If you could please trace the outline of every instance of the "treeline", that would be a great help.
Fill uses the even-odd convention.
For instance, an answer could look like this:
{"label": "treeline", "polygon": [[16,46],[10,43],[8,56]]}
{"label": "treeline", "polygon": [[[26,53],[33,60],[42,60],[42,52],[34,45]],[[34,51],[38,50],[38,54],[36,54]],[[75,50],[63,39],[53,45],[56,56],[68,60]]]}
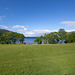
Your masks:
{"label": "treeline", "polygon": [[48,34],[44,34],[44,36],[40,36],[40,37],[34,40],[34,42],[37,42],[37,44],[42,44],[42,42],[45,44],[58,44],[60,42],[61,43],[65,42],[63,43],[71,43],[75,42],[75,32],[71,32],[69,33],[67,32],[63,29],[59,29],[59,31],[57,32],[53,32]]}
{"label": "treeline", "polygon": [[15,44],[17,40],[18,41],[19,40],[22,44],[24,40],[24,35],[19,33],[6,30],[2,29],[0,29],[0,43],[3,44]]}
{"label": "treeline", "polygon": [[1,29],[0,30],[0,34],[2,34],[6,32],[11,32],[9,30]]}

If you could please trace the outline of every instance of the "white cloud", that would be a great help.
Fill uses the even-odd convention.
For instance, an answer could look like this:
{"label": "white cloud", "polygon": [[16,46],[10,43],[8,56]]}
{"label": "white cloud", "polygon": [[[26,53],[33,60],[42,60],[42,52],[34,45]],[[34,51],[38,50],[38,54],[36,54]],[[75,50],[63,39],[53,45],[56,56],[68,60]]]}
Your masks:
{"label": "white cloud", "polygon": [[[33,30],[33,31],[22,33],[27,37],[40,37],[40,36],[45,34],[46,32],[47,34],[53,32],[58,32],[58,30]],[[66,30],[64,31],[70,32],[75,31],[75,29],[71,29],[73,30]]]}
{"label": "white cloud", "polygon": [[29,29],[26,28],[22,28],[24,29],[18,29],[18,31],[27,31]]}
{"label": "white cloud", "polygon": [[34,30],[35,33],[49,33],[51,31],[49,30]]}
{"label": "white cloud", "polygon": [[9,26],[8,27],[4,25],[0,25],[0,27],[6,29],[7,27],[9,31],[10,30],[18,32],[18,31],[23,33],[24,32],[28,30],[26,27],[21,25]]}
{"label": "white cloud", "polygon": [[17,25],[13,26],[11,27],[13,28],[25,28],[25,26]]}
{"label": "white cloud", "polygon": [[37,36],[38,37],[45,34],[46,33],[50,33],[52,31],[48,30],[32,30],[34,31],[26,32],[23,34],[27,37],[36,37]]}
{"label": "white cloud", "polygon": [[26,32],[27,35],[34,35],[36,33],[32,32]]}
{"label": "white cloud", "polygon": [[6,16],[0,16],[0,22],[4,17]]}
{"label": "white cloud", "polygon": [[18,28],[18,31],[27,31],[28,30],[25,26],[17,25],[16,26],[12,26],[12,28]]}
{"label": "white cloud", "polygon": [[59,30],[33,30],[33,31],[22,33],[27,37],[40,37],[40,36],[45,34],[46,33],[47,34],[53,32],[57,32]]}
{"label": "white cloud", "polygon": [[23,29],[19,29],[18,31],[25,31]]}
{"label": "white cloud", "polygon": [[36,36],[34,32],[24,32],[23,35],[24,33],[25,37],[35,37]]}
{"label": "white cloud", "polygon": [[0,27],[5,28],[9,28],[7,26],[1,25],[0,26]]}
{"label": "white cloud", "polygon": [[75,21],[64,21],[60,23],[63,24],[64,24],[68,26],[75,26]]}
{"label": "white cloud", "polygon": [[24,28],[24,31],[28,30],[26,29],[28,28]]}
{"label": "white cloud", "polygon": [[71,29],[73,30],[66,30],[64,31],[71,32],[75,31],[75,29]]}

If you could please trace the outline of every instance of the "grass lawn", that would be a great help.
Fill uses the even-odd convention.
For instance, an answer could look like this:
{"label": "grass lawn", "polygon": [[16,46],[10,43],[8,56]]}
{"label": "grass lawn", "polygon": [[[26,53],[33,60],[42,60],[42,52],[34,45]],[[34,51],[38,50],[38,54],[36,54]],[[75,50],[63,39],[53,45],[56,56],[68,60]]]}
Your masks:
{"label": "grass lawn", "polygon": [[57,45],[17,45],[13,44],[15,45],[0,45],[0,75],[75,75],[75,44],[69,44],[61,45],[63,44]]}

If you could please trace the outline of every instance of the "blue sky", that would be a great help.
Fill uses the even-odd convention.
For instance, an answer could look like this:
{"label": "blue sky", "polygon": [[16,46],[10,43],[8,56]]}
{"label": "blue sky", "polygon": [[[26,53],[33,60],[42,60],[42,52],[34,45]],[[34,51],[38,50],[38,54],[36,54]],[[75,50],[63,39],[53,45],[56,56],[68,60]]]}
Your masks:
{"label": "blue sky", "polygon": [[75,0],[0,0],[0,28],[2,29],[6,29],[17,32],[22,33],[26,36],[30,36],[30,37],[34,36],[38,36],[42,35],[46,33],[51,33],[49,32],[57,31],[61,28],[62,28],[69,32],[71,31],[75,31]]}

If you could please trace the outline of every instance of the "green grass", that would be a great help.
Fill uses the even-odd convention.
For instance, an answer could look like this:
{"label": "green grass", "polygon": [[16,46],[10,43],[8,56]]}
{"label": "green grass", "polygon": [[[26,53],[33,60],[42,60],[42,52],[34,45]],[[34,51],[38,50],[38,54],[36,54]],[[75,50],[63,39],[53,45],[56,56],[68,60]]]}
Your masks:
{"label": "green grass", "polygon": [[62,45],[62,44],[60,45],[0,45],[0,75],[75,75],[75,44],[68,44]]}

